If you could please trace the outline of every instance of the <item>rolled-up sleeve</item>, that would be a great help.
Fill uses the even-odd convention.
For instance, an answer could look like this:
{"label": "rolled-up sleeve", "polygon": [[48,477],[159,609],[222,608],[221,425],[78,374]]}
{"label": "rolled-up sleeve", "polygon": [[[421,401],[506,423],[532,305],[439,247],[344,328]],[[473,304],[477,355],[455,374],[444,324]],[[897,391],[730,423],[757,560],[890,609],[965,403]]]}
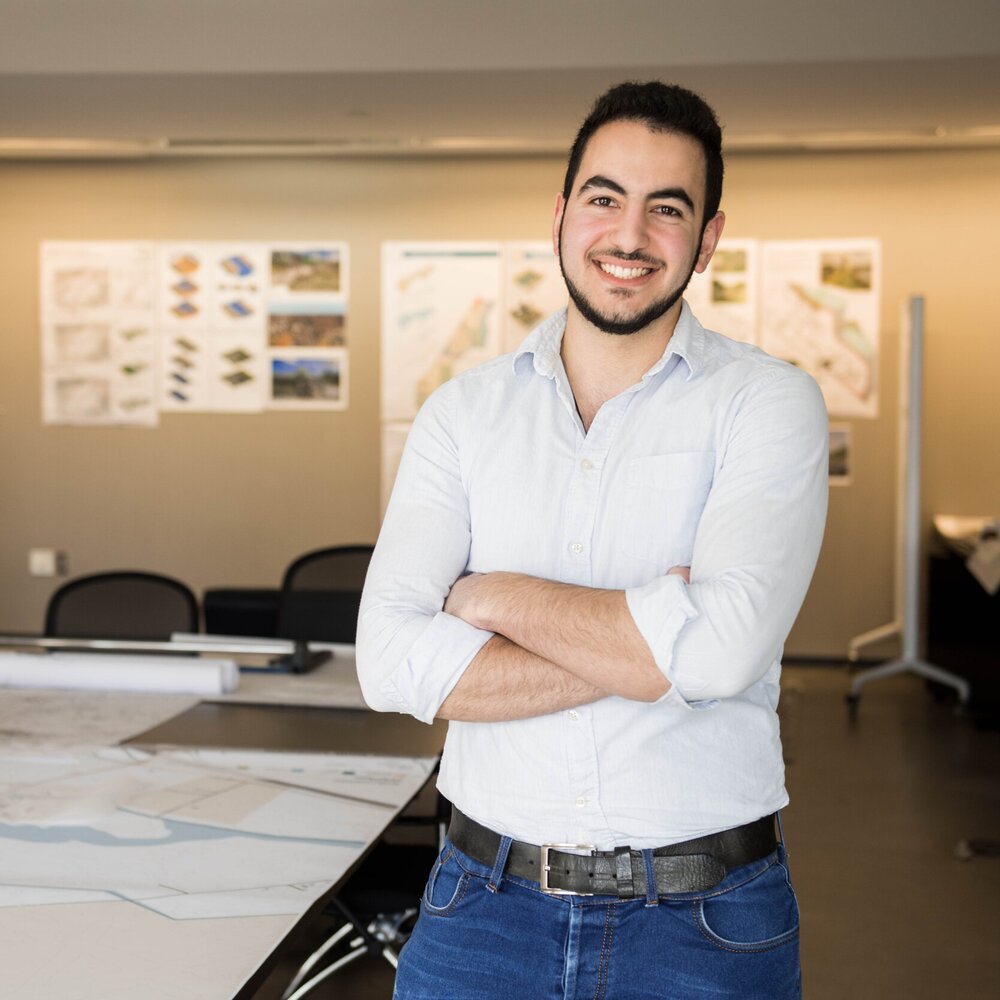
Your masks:
{"label": "rolled-up sleeve", "polygon": [[807,591],[821,545],[826,515],[828,484],[828,441],[826,411],[820,390],[812,378],[793,369],[773,369],[747,386],[726,422],[714,479],[696,531],[688,585],[679,575],[663,576],[625,593],[630,612],[658,666],[673,686],[663,700],[707,708],[716,700],[736,696],[761,679],[777,660]]}
{"label": "rolled-up sleeve", "polygon": [[359,616],[357,642],[358,675],[366,702],[375,710],[407,713],[429,724],[470,662],[492,634],[441,611],[452,584],[467,568],[471,538],[468,503],[462,480],[454,426],[454,393],[448,383],[433,394],[421,410],[408,437],[391,498],[367,576]]}

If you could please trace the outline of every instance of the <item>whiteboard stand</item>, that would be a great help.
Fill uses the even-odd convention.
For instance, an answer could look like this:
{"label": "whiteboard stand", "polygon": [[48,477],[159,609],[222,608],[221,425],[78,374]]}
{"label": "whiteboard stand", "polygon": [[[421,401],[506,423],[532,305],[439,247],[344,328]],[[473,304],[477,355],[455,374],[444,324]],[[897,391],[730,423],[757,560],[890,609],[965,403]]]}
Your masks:
{"label": "whiteboard stand", "polygon": [[924,299],[918,295],[909,300],[908,320],[909,334],[901,343],[900,430],[897,499],[897,551],[895,589],[895,618],[893,622],[854,637],[849,644],[848,659],[856,662],[861,646],[902,634],[901,658],[859,673],[853,678],[847,699],[852,711],[856,709],[862,687],[869,682],[904,673],[912,673],[955,689],[962,706],[969,701],[970,687],[965,679],[931,664],[919,656],[920,624],[921,530],[920,507],[921,414],[924,324]]}

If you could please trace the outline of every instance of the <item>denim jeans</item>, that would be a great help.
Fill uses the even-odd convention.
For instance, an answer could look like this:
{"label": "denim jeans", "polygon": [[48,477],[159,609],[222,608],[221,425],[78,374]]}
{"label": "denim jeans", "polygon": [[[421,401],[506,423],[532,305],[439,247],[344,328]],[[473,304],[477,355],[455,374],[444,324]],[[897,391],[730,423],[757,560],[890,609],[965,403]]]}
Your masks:
{"label": "denim jeans", "polygon": [[721,884],[705,891],[623,901],[611,896],[555,896],[544,894],[535,883],[474,862],[447,841],[429,877],[415,930],[400,956],[393,1000],[690,1000],[737,998],[741,1000],[797,1000],[801,997],[797,907],[782,846],[769,856],[730,872]]}

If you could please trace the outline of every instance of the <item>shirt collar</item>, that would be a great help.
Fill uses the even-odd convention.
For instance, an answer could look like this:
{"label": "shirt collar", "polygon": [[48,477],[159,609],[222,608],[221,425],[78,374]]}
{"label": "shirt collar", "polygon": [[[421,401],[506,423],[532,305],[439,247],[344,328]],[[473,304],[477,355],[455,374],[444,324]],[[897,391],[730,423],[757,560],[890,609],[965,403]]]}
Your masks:
{"label": "shirt collar", "polygon": [[[535,373],[553,379],[561,364],[560,351],[562,338],[565,331],[567,311],[565,307],[535,327],[522,342],[512,357],[514,372],[522,371],[526,363],[521,360],[530,355]],[[692,312],[685,299],[672,336],[663,354],[642,378],[644,382],[662,371],[675,356],[684,361],[688,368],[688,378],[694,377],[704,365],[706,349],[705,331]]]}
{"label": "shirt collar", "polygon": [[562,338],[566,327],[567,310],[565,307],[543,321],[530,332],[517,349],[513,357],[513,365],[515,373],[523,368],[522,359],[530,355],[535,372],[547,378],[553,378],[561,365],[560,351]]}

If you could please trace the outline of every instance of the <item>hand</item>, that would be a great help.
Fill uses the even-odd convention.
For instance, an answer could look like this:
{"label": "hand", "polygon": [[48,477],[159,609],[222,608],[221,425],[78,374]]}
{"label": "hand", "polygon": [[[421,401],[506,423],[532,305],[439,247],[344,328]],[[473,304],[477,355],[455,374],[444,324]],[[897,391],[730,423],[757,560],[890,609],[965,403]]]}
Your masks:
{"label": "hand", "polygon": [[669,569],[667,575],[678,575],[682,577],[686,583],[690,583],[690,567],[680,566],[676,566]]}
{"label": "hand", "polygon": [[483,580],[485,575],[480,573],[469,573],[459,578],[453,585],[445,601],[443,609],[446,613],[453,615],[475,625],[474,617],[475,599],[479,583]]}

